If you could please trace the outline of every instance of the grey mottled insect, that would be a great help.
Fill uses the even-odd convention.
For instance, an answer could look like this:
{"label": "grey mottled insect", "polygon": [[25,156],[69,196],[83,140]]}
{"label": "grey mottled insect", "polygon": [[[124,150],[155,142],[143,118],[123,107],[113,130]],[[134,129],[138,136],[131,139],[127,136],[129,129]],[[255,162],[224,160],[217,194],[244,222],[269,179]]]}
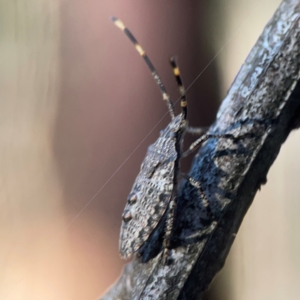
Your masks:
{"label": "grey mottled insect", "polygon": [[[204,131],[200,128],[192,128],[188,127],[187,116],[187,103],[185,93],[185,89],[182,83],[179,69],[174,58],[169,59],[180,91],[182,113],[177,116],[174,113],[174,105],[154,67],[143,49],[131,33],[120,20],[116,18],[111,19],[129,38],[150,69],[153,76],[161,91],[163,98],[167,103],[170,114],[172,120],[164,130],[162,130],[159,137],[155,143],[149,146],[146,156],[141,166],[140,172],[135,180],[122,216],[123,218],[121,229],[119,245],[122,258],[128,258],[142,247],[165,214],[168,213],[165,230],[164,243],[164,248],[169,249],[171,238],[176,205],[177,184],[178,178],[181,175],[188,180],[200,192],[203,205],[210,211],[206,197],[201,187],[200,183],[186,175],[180,173],[180,159],[193,151],[202,143],[211,137],[219,137],[219,135],[203,135]],[[186,152],[182,152],[183,137],[186,132],[202,134],[202,136],[193,143]]]}

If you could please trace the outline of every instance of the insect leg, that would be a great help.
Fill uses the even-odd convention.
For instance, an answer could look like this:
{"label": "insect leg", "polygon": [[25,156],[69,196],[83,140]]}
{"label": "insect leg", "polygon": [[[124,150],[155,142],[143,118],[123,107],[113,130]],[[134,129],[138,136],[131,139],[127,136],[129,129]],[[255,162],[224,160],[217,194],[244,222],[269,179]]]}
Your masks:
{"label": "insect leg", "polygon": [[168,109],[172,119],[174,119],[175,116],[174,111],[174,105],[163,84],[156,70],[147,55],[143,48],[141,47],[136,39],[126,26],[124,25],[122,21],[114,17],[111,18],[111,19],[117,27],[121,29],[127,36],[134,45],[139,54],[140,54],[146,63],[151,72],[153,77],[159,88],[161,92],[163,100],[167,102]]}
{"label": "insect leg", "polygon": [[233,135],[231,134],[206,134],[204,135],[203,135],[198,139],[190,145],[190,146],[182,155],[182,157],[186,157],[187,156],[192,152],[198,148],[202,143],[206,141],[210,138],[229,138],[233,139],[237,138]]}
{"label": "insect leg", "polygon": [[189,125],[186,129],[186,133],[187,132],[191,134],[198,135],[202,135],[206,133],[209,128],[210,127],[189,127]]}
{"label": "insect leg", "polygon": [[214,220],[215,218],[214,214],[212,212],[210,207],[209,202],[203,189],[200,182],[196,180],[188,175],[183,173],[180,173],[180,177],[181,176],[187,180],[192,186],[196,188],[196,189],[199,194],[199,198],[201,199],[203,205],[207,211],[208,215],[209,215],[209,219]]}
{"label": "insect leg", "polygon": [[173,226],[175,215],[177,200],[176,195],[174,195],[170,201],[167,213],[168,215],[166,222],[165,229],[165,234],[163,243],[163,247],[166,249],[167,253],[171,247],[171,239],[173,231]]}
{"label": "insect leg", "polygon": [[[171,241],[173,234],[174,222],[177,204],[177,200],[176,195],[170,200],[168,211],[167,210],[168,217],[166,222],[165,233],[163,244],[165,260],[168,264],[170,257]],[[206,210],[208,217],[212,222],[202,233],[202,234],[206,232],[209,233],[213,229],[214,229],[217,223],[215,220],[215,217],[210,207],[209,202],[203,189],[200,182],[194,179],[188,175],[183,173],[179,174],[188,181],[196,190],[200,199],[201,199],[203,206]]]}

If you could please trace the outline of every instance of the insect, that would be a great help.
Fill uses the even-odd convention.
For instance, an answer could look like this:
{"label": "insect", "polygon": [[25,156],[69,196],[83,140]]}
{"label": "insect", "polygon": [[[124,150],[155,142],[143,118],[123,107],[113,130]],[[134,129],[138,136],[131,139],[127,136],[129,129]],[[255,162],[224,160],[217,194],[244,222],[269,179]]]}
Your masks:
{"label": "insect", "polygon": [[[227,135],[204,134],[204,130],[200,128],[192,128],[188,126],[187,117],[187,103],[185,91],[180,75],[180,72],[174,57],[170,59],[171,66],[179,88],[180,96],[180,103],[182,112],[176,117],[174,111],[174,105],[163,84],[157,72],[146,53],[129,30],[125,26],[121,20],[113,17],[112,20],[116,26],[124,32],[133,44],[148,66],[161,92],[163,100],[166,101],[171,118],[171,121],[165,129],[161,131],[159,137],[154,144],[150,145],[138,175],[129,194],[125,208],[122,217],[122,221],[119,244],[119,250],[122,258],[126,259],[139,250],[143,246],[165,214],[168,213],[165,228],[165,232],[163,245],[164,249],[170,249],[173,226],[176,208],[176,198],[179,175],[186,179],[199,191],[204,207],[206,207],[213,220],[214,218],[209,207],[209,203],[202,188],[200,183],[187,175],[180,172],[180,159],[195,150],[198,146],[211,137],[223,137]],[[199,134],[202,136],[191,144],[187,151],[183,152],[182,148],[183,138],[186,132]]]}

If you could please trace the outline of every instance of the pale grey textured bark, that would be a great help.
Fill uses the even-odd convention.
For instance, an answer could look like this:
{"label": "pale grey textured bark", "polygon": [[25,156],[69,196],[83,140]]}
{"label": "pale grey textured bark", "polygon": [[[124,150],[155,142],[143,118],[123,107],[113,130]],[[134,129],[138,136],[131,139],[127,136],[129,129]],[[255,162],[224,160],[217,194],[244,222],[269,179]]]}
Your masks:
{"label": "pale grey textured bark", "polygon": [[169,265],[164,265],[161,250],[161,240],[163,233],[163,222],[157,229],[142,257],[136,258],[126,266],[120,279],[102,299],[199,299],[214,276],[222,267],[244,216],[261,184],[265,183],[268,171],[291,130],[299,126],[300,98],[300,86],[299,82],[300,72],[300,4],[298,0],[283,1],[283,2],[266,27],[258,41],[252,50],[231,87],[219,111],[216,122],[210,129],[210,133],[229,133],[235,135],[237,139],[211,139],[201,149],[194,162],[191,174],[194,178],[201,181],[218,225],[211,227],[205,210],[201,205],[196,193],[189,184],[184,184],[179,192],[178,211],[176,218],[174,248],[171,254],[174,262]]}

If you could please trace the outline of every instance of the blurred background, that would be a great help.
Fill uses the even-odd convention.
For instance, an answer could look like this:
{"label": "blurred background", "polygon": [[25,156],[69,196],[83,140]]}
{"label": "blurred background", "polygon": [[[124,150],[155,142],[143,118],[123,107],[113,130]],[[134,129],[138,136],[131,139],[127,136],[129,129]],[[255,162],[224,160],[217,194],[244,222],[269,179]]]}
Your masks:
{"label": "blurred background", "polygon": [[[44,299],[81,300],[96,299],[117,280],[124,264],[118,253],[118,242],[122,211],[127,197],[149,144],[153,143],[159,132],[169,121],[166,106],[146,66],[124,34],[110,22],[109,17],[118,16],[129,27],[146,51],[156,67],[173,99],[178,100],[178,92],[168,60],[171,55],[177,55],[184,82],[188,90],[190,124],[194,126],[207,126],[213,122],[220,103],[248,53],[279,4],[279,0],[260,1],[256,0],[165,1],[25,0],[0,0],[0,192],[0,300],[31,300]],[[268,182],[258,194],[243,223],[224,268],[215,279],[206,295],[206,299],[238,300],[281,299],[300,299],[300,248],[299,187],[300,162],[296,159],[300,143],[300,134],[294,131],[284,145],[268,176]],[[183,168],[188,172],[191,160],[186,159]]]}

